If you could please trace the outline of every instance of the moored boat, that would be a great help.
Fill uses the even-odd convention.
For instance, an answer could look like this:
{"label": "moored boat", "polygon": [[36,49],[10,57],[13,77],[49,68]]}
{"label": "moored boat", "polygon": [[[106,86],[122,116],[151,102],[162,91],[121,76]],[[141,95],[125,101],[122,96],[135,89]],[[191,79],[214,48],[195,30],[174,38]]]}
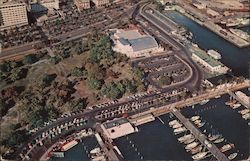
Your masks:
{"label": "moored boat", "polygon": [[192,149],[191,150],[191,154],[193,155],[197,153],[202,151],[202,145],[200,145]]}
{"label": "moored boat", "polygon": [[201,152],[199,153],[194,155],[191,157],[195,160],[200,160],[204,158],[207,154],[209,152]]}
{"label": "moored boat", "polygon": [[237,104],[234,104],[232,108],[235,109],[236,109],[242,105],[239,103],[235,103]]}
{"label": "moored boat", "polygon": [[215,144],[220,143],[224,141],[224,138],[219,138],[214,141]]}
{"label": "moored boat", "polygon": [[180,123],[173,125],[173,128],[176,129],[182,127],[182,124],[178,124]]}
{"label": "moored boat", "polygon": [[228,158],[230,160],[232,160],[236,158],[238,154],[239,153],[233,153],[229,155]]}
{"label": "moored boat", "polygon": [[181,133],[187,131],[187,129],[183,127],[181,127],[176,129],[175,128],[174,133]]}
{"label": "moored boat", "polygon": [[169,126],[171,126],[171,127],[176,124],[180,122],[176,121],[178,120],[174,120],[169,122]]}
{"label": "moored boat", "polygon": [[199,116],[194,116],[193,117],[192,116],[190,120],[192,121],[195,121],[199,119],[201,117]]}
{"label": "moored boat", "polygon": [[189,135],[185,135],[179,138],[178,139],[179,142],[183,142],[189,139],[193,138],[195,137],[191,134],[187,134]]}
{"label": "moored boat", "polygon": [[204,99],[206,100],[202,100],[200,103],[200,105],[203,105],[209,102],[209,99]]}
{"label": "moored boat", "polygon": [[199,120],[195,120],[194,123],[194,124],[198,125],[197,124],[201,123],[201,120],[197,119]]}
{"label": "moored boat", "polygon": [[217,135],[213,135],[209,137],[208,138],[209,141],[213,141],[219,138],[220,137],[222,136],[218,134]]}
{"label": "moored boat", "polygon": [[200,128],[204,126],[205,124],[205,122],[200,122],[202,123],[197,124],[198,128]]}
{"label": "moored boat", "polygon": [[184,144],[188,144],[192,143],[195,139],[196,138],[190,138],[192,139],[187,139],[189,140],[184,141]]}
{"label": "moored boat", "polygon": [[198,144],[197,142],[193,142],[189,144],[185,147],[185,149],[190,150],[196,147]]}
{"label": "moored boat", "polygon": [[223,146],[220,148],[221,153],[222,152],[225,152],[233,148],[234,148],[234,144],[227,144]]}

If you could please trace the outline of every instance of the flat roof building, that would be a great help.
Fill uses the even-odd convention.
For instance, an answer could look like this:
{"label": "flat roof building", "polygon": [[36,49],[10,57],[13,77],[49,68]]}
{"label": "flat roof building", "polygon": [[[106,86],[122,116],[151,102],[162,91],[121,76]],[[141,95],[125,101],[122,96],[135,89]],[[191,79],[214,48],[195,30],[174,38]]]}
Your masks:
{"label": "flat roof building", "polygon": [[228,68],[226,67],[220,62],[216,60],[212,57],[209,55],[204,51],[200,49],[194,49],[193,47],[192,57],[194,60],[202,65],[206,68],[213,73],[217,72],[218,73],[226,73],[228,70]]}
{"label": "flat roof building", "polygon": [[165,50],[159,46],[157,42],[152,36],[148,35],[141,34],[138,30],[134,29],[135,30],[128,30],[116,29],[118,30],[114,30],[113,34],[111,36],[112,41],[113,39],[114,45],[113,50],[120,53],[125,54],[129,57],[131,58],[136,57],[146,56],[151,53],[161,52]]}
{"label": "flat roof building", "polygon": [[90,0],[74,0],[74,3],[78,9],[80,11],[84,9],[89,9],[91,7],[90,4]]}
{"label": "flat roof building", "polygon": [[37,5],[41,5],[41,7],[44,7],[48,9],[49,10],[54,10],[54,9],[58,10],[59,8],[59,0],[31,0],[31,5],[33,5],[33,9],[35,7],[40,7]]}
{"label": "flat roof building", "polygon": [[21,26],[26,25],[28,25],[28,21],[26,4],[21,2],[14,1],[10,1],[5,3],[1,2],[0,5],[0,30],[8,29],[9,28]]}
{"label": "flat roof building", "polygon": [[127,119],[123,118],[118,118],[120,119],[115,119],[104,123],[102,124],[101,125],[102,130],[103,130],[105,135],[109,138],[114,139],[127,135],[133,133],[137,131],[137,129],[133,127]]}

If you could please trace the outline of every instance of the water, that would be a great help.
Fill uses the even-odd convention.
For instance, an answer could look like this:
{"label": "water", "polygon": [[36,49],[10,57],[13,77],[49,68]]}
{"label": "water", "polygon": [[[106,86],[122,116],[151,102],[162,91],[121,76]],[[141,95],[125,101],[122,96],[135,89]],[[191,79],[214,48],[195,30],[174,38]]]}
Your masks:
{"label": "water", "polygon": [[195,22],[175,11],[170,11],[165,14],[169,17],[174,21],[179,24],[186,27],[189,31],[193,33],[193,42],[197,44],[201,48],[205,50],[213,49],[221,53],[222,57],[221,62],[227,66],[232,69],[233,73],[238,76],[241,76],[248,77],[248,64],[250,47],[240,49],[229,42],[225,40],[211,31],[201,26]]}
{"label": "water", "polygon": [[248,32],[246,33],[250,34],[250,25],[247,26],[239,28],[240,29],[243,31]]}

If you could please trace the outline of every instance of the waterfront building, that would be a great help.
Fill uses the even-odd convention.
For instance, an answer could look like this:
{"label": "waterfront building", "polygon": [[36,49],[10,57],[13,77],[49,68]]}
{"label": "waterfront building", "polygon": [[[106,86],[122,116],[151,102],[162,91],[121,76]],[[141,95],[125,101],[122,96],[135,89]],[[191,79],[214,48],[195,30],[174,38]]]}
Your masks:
{"label": "waterfront building", "polygon": [[221,59],[221,54],[214,50],[208,50],[207,53],[209,55],[215,59],[218,59],[216,60]]}
{"label": "waterfront building", "polygon": [[95,5],[97,7],[102,7],[106,6],[110,4],[110,1],[108,0],[92,0],[92,1]]}
{"label": "waterfront building", "polygon": [[80,11],[84,9],[89,9],[91,7],[90,4],[90,0],[74,0],[74,3],[78,9]]}
{"label": "waterfront building", "polygon": [[218,12],[213,10],[209,8],[208,7],[207,11],[206,11],[209,16],[214,17],[220,16],[220,12],[219,14]]}
{"label": "waterfront building", "polygon": [[111,139],[115,139],[129,134],[133,133],[137,131],[136,128],[134,128],[128,120],[124,118],[118,118],[120,119],[115,119],[111,121],[106,122],[102,124],[101,123],[101,127],[104,133],[107,137]]}
{"label": "waterfront building", "polygon": [[205,51],[200,50],[196,49],[198,50],[193,50],[192,55],[192,59],[204,66],[206,68],[213,73],[226,73],[228,70],[229,69],[222,64],[222,63],[216,60],[204,52]]}
{"label": "waterfront building", "polygon": [[0,4],[0,30],[9,29],[7,28],[17,27],[25,25],[28,25],[28,21],[26,4],[22,2],[16,1],[9,1],[5,2],[1,1]]}
{"label": "waterfront building", "polygon": [[143,34],[141,33],[136,29],[130,30],[116,29],[111,36],[112,41],[113,39],[114,45],[113,50],[120,53],[125,54],[129,57],[132,58],[144,56],[155,53],[164,51],[164,49],[158,45],[157,41],[152,36]]}

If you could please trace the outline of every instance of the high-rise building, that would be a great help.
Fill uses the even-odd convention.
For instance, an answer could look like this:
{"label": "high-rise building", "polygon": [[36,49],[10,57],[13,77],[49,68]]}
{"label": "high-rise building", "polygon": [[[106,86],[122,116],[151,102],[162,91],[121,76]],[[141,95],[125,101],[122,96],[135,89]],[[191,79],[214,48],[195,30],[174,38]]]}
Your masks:
{"label": "high-rise building", "polygon": [[90,0],[74,0],[74,3],[77,7],[79,11],[83,10],[84,9],[89,9],[90,7]]}
{"label": "high-rise building", "polygon": [[21,2],[14,1],[2,2],[4,1],[0,2],[0,30],[7,29],[9,28],[18,26],[27,25],[28,23],[27,11],[26,4]]}
{"label": "high-rise building", "polygon": [[106,6],[110,4],[110,0],[92,0],[96,7],[101,7]]}

